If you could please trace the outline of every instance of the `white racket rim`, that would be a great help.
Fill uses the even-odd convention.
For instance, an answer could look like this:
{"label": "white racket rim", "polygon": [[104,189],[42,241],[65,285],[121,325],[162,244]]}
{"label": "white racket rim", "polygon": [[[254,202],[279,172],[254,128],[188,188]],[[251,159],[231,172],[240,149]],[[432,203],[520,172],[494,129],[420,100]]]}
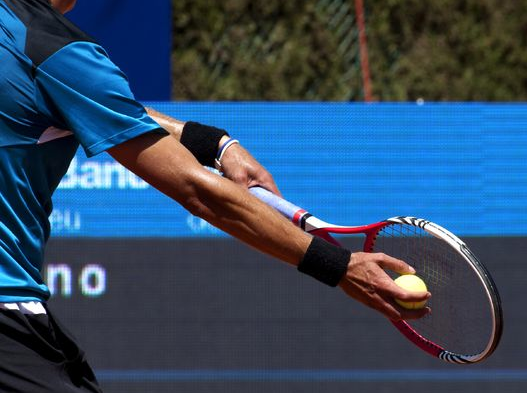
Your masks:
{"label": "white racket rim", "polygon": [[491,324],[492,328],[489,340],[484,350],[477,354],[468,355],[464,355],[445,350],[439,354],[439,358],[451,363],[475,363],[480,361],[489,356],[496,348],[501,335],[502,323],[502,314],[499,296],[495,285],[487,269],[470,250],[463,241],[451,232],[437,224],[424,219],[408,216],[398,216],[385,220],[391,223],[417,226],[433,236],[447,242],[467,263],[476,275],[484,289],[486,297],[491,309]]}

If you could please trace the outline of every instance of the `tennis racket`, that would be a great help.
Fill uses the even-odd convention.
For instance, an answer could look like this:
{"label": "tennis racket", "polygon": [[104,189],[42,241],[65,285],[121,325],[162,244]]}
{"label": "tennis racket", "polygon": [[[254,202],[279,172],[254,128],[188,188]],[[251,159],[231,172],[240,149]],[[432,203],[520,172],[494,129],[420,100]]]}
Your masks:
{"label": "tennis racket", "polygon": [[331,234],[351,235],[358,234],[365,235],[363,252],[381,252],[404,261],[414,267],[420,277],[425,281],[432,296],[428,303],[433,312],[422,318],[410,321],[392,321],[395,327],[407,338],[418,347],[429,354],[447,362],[462,364],[479,362],[492,354],[498,345],[501,336],[503,323],[500,299],[497,289],[487,269],[458,237],[440,226],[429,221],[413,217],[396,217],[364,226],[339,226],[322,221],[303,209],[259,187],[250,188],[251,193],[278,211],[306,232],[320,237],[333,244],[341,245]]}

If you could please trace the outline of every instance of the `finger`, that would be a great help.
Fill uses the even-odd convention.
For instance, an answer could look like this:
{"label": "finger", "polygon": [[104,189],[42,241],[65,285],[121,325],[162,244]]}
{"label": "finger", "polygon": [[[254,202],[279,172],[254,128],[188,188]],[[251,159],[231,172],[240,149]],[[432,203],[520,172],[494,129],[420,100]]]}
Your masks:
{"label": "finger", "polygon": [[400,274],[415,274],[416,272],[414,268],[405,262],[401,260],[382,253],[376,253],[375,256],[378,260],[379,265],[383,268],[391,270]]}
{"label": "finger", "polygon": [[237,184],[243,186],[243,187],[247,187],[248,183],[248,177],[246,172],[244,171],[237,170],[228,176],[228,178]]}
{"label": "finger", "polygon": [[249,188],[257,186],[261,187],[269,191],[278,196],[282,197],[282,195],[274,181],[271,176],[262,176],[260,177],[256,176],[250,180],[248,184],[248,188]]}
{"label": "finger", "polygon": [[393,321],[404,320],[412,320],[421,318],[429,314],[431,311],[429,307],[427,307],[420,309],[406,309],[397,304],[392,300],[383,300],[373,307],[379,311],[383,314],[389,319]]}
{"label": "finger", "polygon": [[405,302],[418,302],[427,301],[432,296],[430,292],[426,291],[410,291],[402,288],[393,282],[393,286],[389,284],[384,287],[382,292],[387,295],[395,299],[398,299]]}
{"label": "finger", "polygon": [[431,293],[427,291],[420,292],[414,291],[410,291],[402,289],[400,292],[393,294],[393,297],[406,302],[419,302],[428,300],[431,296]]}
{"label": "finger", "polygon": [[414,302],[418,302],[427,300],[431,297],[431,293],[427,291],[411,291],[404,289],[396,284],[382,269],[379,274],[384,274],[383,278],[379,280],[379,284],[377,290],[384,295],[392,298],[396,298],[403,301]]}
{"label": "finger", "polygon": [[420,309],[407,309],[401,306],[395,302],[393,298],[381,296],[378,294],[371,299],[370,298],[369,306],[374,309],[378,311],[384,315],[389,319],[394,321],[403,320],[413,320],[421,318],[431,313],[431,309],[429,307],[425,307]]}
{"label": "finger", "polygon": [[282,195],[274,181],[270,180],[272,181],[269,181],[262,183],[262,187],[270,191],[274,194],[280,197],[282,197]]}
{"label": "finger", "polygon": [[266,183],[258,182],[257,180],[253,180],[248,182],[248,188],[251,188],[257,186],[265,189],[280,197],[282,197],[282,195],[281,193],[275,185],[275,187],[271,187],[271,185]]}
{"label": "finger", "polygon": [[343,280],[340,285],[345,293],[371,308],[379,312],[388,318],[395,321],[403,319],[414,319],[419,318],[425,315],[429,312],[429,309],[425,310],[408,310],[403,308],[396,303],[393,297],[385,295],[382,295],[378,292],[370,292],[365,296],[353,286],[351,282],[347,280]]}
{"label": "finger", "polygon": [[266,188],[276,195],[280,197],[282,197],[282,195],[277,186],[272,175],[264,168],[262,167],[263,174],[259,177],[265,185],[265,189]]}
{"label": "finger", "polygon": [[403,319],[403,315],[405,311],[400,309],[399,307],[389,302],[385,302],[385,304],[383,304],[383,309],[378,311],[381,311],[388,319],[396,321],[399,320]]}

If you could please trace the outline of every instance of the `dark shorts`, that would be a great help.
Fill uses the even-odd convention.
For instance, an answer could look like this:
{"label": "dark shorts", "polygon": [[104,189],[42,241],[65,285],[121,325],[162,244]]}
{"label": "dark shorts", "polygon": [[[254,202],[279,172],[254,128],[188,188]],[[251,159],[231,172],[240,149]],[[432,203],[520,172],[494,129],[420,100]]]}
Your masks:
{"label": "dark shorts", "polygon": [[47,308],[47,314],[28,315],[16,310],[8,310],[0,309],[0,392],[47,393],[102,392],[91,369],[84,356],[84,352],[80,349],[75,340],[57,321]]}

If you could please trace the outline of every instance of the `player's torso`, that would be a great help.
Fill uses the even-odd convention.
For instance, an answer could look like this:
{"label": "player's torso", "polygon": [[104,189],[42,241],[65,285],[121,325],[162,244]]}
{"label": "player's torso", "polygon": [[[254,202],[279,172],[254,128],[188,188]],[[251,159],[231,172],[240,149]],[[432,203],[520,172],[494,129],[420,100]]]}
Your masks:
{"label": "player's torso", "polygon": [[[38,46],[42,36],[35,41],[36,33],[29,25],[33,17],[39,17],[39,23],[34,23],[37,29],[39,24],[53,23],[54,15],[51,11],[46,19],[49,6],[42,0],[0,0],[0,302],[16,300],[5,297],[4,293],[26,296],[26,290],[33,291],[38,299],[47,297],[47,289],[43,284],[39,273],[43,256],[43,246],[49,235],[48,215],[51,211],[51,196],[65,172],[78,147],[78,142],[71,134],[61,129],[62,124],[53,117],[55,108],[42,106],[45,100],[40,97],[34,76],[35,71],[41,61],[54,54],[53,50],[60,49],[60,43],[55,42],[52,48],[43,49]],[[23,283],[18,289],[16,283]],[[60,33],[60,25],[55,34]],[[50,37],[56,41],[61,39]]]}

